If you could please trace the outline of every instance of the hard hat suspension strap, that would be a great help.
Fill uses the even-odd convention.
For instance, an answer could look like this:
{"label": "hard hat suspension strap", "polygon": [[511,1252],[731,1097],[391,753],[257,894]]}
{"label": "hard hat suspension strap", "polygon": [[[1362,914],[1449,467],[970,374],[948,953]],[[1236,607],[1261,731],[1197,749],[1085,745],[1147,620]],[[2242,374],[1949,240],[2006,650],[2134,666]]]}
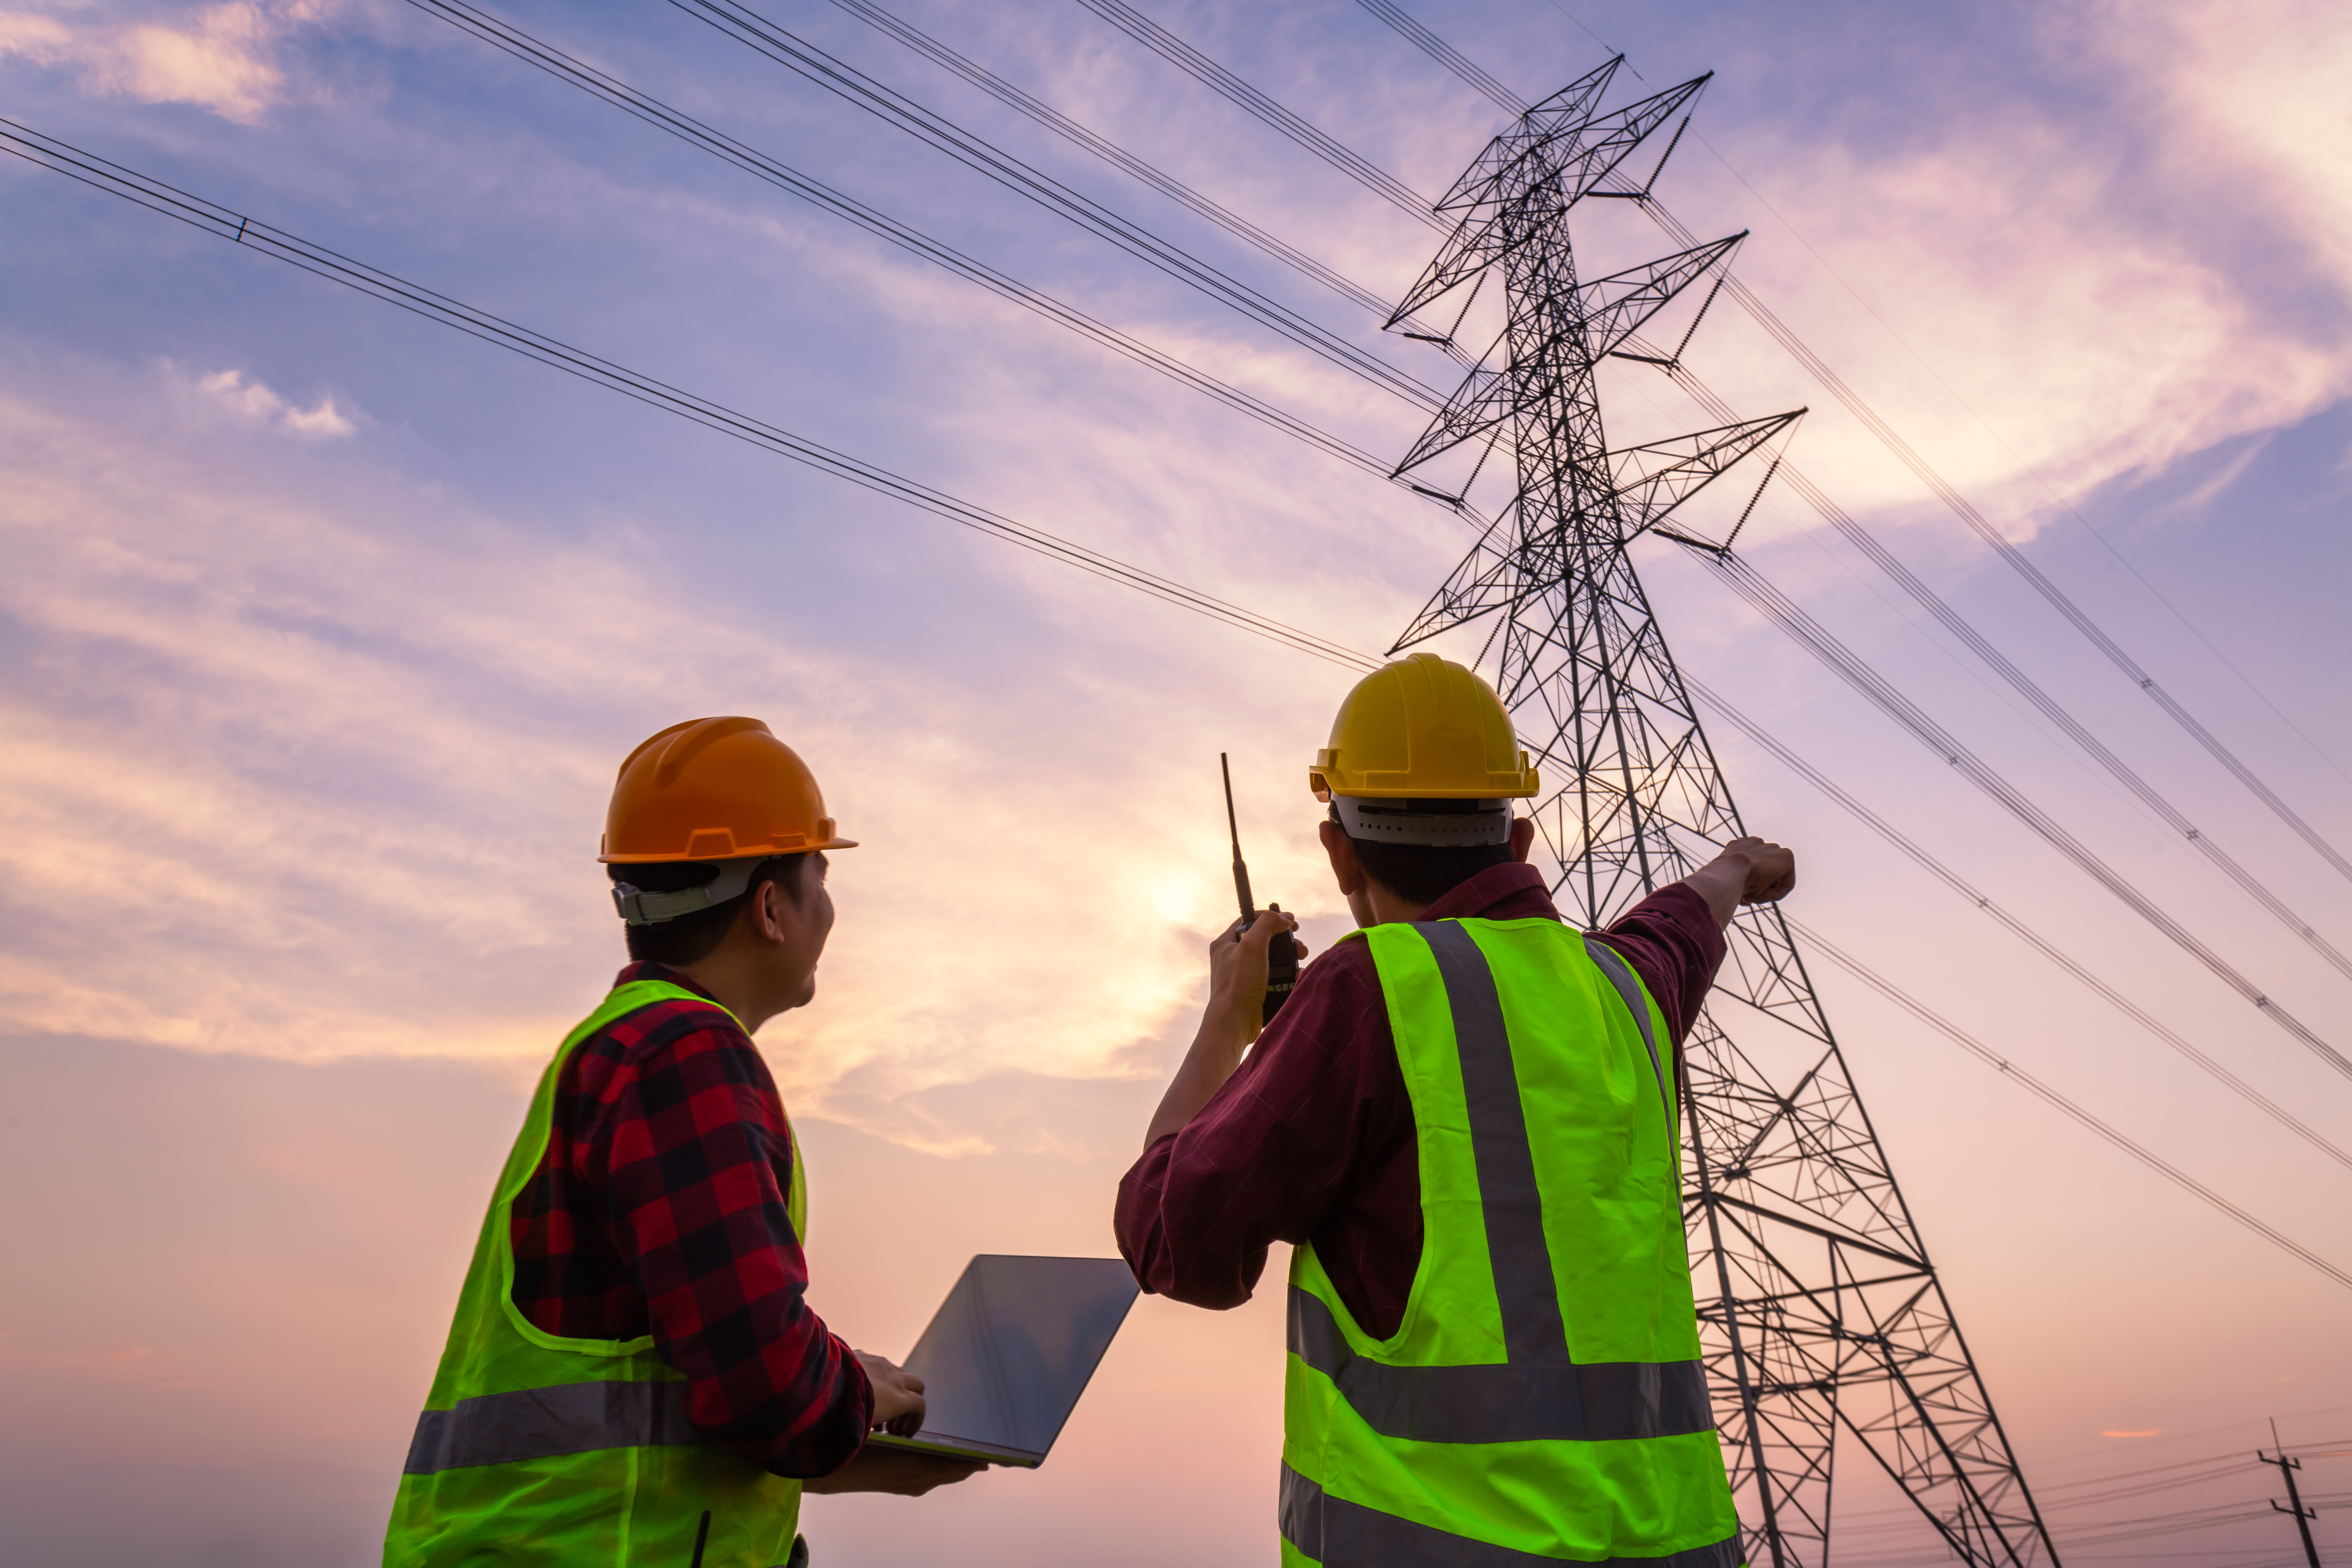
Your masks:
{"label": "hard hat suspension strap", "polygon": [[1332,799],[1332,815],[1349,837],[1366,841],[1426,847],[1463,847],[1508,844],[1513,814],[1508,798],[1412,801],[1373,797],[1338,795]]}
{"label": "hard hat suspension strap", "polygon": [[670,892],[646,891],[627,883],[615,883],[612,889],[615,908],[626,924],[635,927],[661,923],[714,907],[742,895],[749,886],[753,873],[768,858],[757,857],[719,862],[716,879],[702,885]]}

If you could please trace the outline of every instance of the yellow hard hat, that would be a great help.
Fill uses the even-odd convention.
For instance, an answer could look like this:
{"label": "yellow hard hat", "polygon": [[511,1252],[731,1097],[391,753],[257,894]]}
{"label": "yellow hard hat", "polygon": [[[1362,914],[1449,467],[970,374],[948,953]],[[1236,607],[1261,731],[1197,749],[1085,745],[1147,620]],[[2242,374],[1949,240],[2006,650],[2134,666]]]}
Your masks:
{"label": "yellow hard hat", "polygon": [[610,804],[599,858],[607,863],[745,860],[856,847],[838,836],[811,770],[758,719],[717,716],[673,725],[641,743],[622,764]]}
{"label": "yellow hard hat", "polygon": [[1517,744],[1508,714],[1493,689],[1473,671],[1429,652],[1417,652],[1385,666],[1360,681],[1339,706],[1328,745],[1308,770],[1309,785],[1318,801],[1335,796],[1373,798],[1496,799],[1533,796],[1539,791],[1538,774]]}

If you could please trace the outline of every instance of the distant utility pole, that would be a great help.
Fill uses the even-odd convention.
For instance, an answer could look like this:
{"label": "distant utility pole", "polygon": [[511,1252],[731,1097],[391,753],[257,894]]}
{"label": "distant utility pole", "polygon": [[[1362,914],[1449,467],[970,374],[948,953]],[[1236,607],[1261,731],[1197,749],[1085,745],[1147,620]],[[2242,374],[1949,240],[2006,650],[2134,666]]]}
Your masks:
{"label": "distant utility pole", "polygon": [[[1682,350],[1647,352],[1633,333],[1684,290],[1719,279],[1738,236],[1593,278],[1579,272],[1569,219],[1611,201],[1644,203],[1665,155],[1636,153],[1685,115],[1704,78],[1607,113],[1600,103],[1620,63],[1614,60],[1529,110],[1481,153],[1437,208],[1458,226],[1389,323],[1455,321],[1439,343],[1450,347],[1483,279],[1499,283],[1504,331],[1398,468],[1430,493],[1465,508],[1488,452],[1507,448],[1491,479],[1512,497],[1396,647],[1480,623],[1488,634],[1481,658],[1551,790],[1533,811],[1553,892],[1570,921],[1601,927],[1745,831],[1627,550],[1643,533],[1703,550],[1727,551],[1739,525],[1704,538],[1680,506],[1743,458],[1771,452],[1801,411],[1776,414],[1664,441],[1612,448],[1603,432],[1599,370],[1610,357],[1667,366]],[[1898,1485],[1954,1556],[1975,1568],[2056,1568],[2049,1538],[1778,905],[1743,910],[1728,932],[1729,956],[1684,1052],[1685,1215],[1709,1384],[1746,1533],[1744,1560],[1759,1568],[1827,1568],[1834,1450],[1841,1429]]]}
{"label": "distant utility pole", "polygon": [[2272,1424],[2276,1458],[2257,1451],[2258,1459],[2281,1469],[2289,1495],[2289,1503],[2283,1505],[2271,1499],[2273,1508],[2279,1512],[2290,1514],[2295,1519],[2309,1568],[2321,1568],[2321,1562],[2309,1525],[2317,1510],[2302,1506],[2294,1476],[2301,1468],[2300,1460],[2286,1456],[2279,1440],[2273,1417]]}

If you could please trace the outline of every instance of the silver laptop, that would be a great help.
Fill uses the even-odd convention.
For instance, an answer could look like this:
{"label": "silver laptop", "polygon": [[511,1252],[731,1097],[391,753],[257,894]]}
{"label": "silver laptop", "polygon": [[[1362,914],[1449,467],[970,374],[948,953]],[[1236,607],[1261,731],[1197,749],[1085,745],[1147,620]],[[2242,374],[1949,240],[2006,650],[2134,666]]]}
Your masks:
{"label": "silver laptop", "polygon": [[1118,1258],[978,1255],[971,1259],[903,1363],[925,1384],[926,1415],[923,1429],[910,1439],[876,1433],[871,1443],[1031,1468],[1042,1464],[1139,1292],[1127,1264]]}

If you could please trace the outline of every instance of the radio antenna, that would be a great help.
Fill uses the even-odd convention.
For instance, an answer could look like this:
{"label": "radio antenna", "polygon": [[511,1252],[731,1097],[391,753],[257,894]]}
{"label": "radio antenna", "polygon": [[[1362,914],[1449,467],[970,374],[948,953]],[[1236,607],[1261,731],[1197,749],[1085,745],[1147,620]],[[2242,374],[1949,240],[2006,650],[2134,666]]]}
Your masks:
{"label": "radio antenna", "polygon": [[1243,931],[1252,923],[1255,912],[1245,864],[1240,845],[1227,753],[1221,752],[1220,757],[1233,853],[1232,866]]}

